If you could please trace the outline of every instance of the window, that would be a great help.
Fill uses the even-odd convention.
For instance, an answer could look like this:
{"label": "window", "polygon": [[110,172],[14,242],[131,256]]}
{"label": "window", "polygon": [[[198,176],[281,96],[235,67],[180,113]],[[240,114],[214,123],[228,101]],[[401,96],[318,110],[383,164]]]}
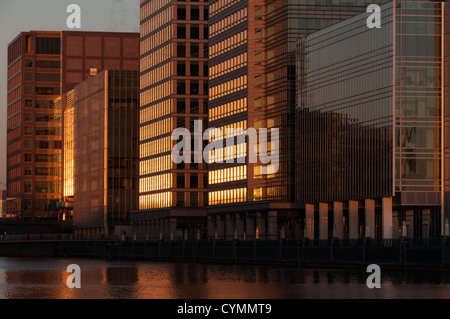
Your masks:
{"label": "window", "polygon": [[197,192],[191,192],[190,195],[190,207],[198,207],[198,197],[199,193]]}
{"label": "window", "polygon": [[203,20],[207,21],[209,17],[209,13],[208,6],[205,6],[204,9],[204,15]]}
{"label": "window", "polygon": [[183,174],[177,174],[177,188],[185,188],[185,175]]}
{"label": "window", "polygon": [[32,167],[25,167],[24,170],[24,175],[27,176],[33,175],[32,174]]}
{"label": "window", "polygon": [[191,7],[191,20],[200,20],[200,11],[199,7],[193,6],[195,7]]}
{"label": "window", "polygon": [[262,30],[260,29],[255,29],[255,42],[262,42]]}
{"label": "window", "polygon": [[36,39],[36,53],[39,54],[60,54],[61,52],[61,40],[60,38],[38,37]]}
{"label": "window", "polygon": [[208,39],[209,31],[209,30],[208,26],[204,26],[204,37],[202,38],[207,39]]}
{"label": "window", "polygon": [[31,95],[32,93],[33,95],[33,87],[31,86],[25,86],[24,90],[25,94]]}
{"label": "window", "polygon": [[190,104],[190,113],[194,113],[195,114],[199,113],[199,100],[197,99],[191,99]]}
{"label": "window", "polygon": [[25,140],[24,145],[25,143],[25,148],[28,149],[32,149],[33,145],[33,141],[31,140]]}
{"label": "window", "polygon": [[186,26],[183,24],[177,26],[177,38],[181,39],[185,39],[186,37]]}
{"label": "window", "polygon": [[26,127],[25,128],[25,135],[32,135],[33,133],[33,128],[29,126],[28,126]]}
{"label": "window", "polygon": [[191,33],[190,38],[193,39],[198,39],[200,38],[200,34],[199,27],[198,25],[191,25]]}
{"label": "window", "polygon": [[196,62],[191,62],[190,69],[190,75],[193,76],[199,76],[199,64]]}
{"label": "window", "polygon": [[33,101],[31,100],[25,100],[25,107],[32,107],[33,105]]}
{"label": "window", "polygon": [[185,100],[183,99],[177,99],[177,113],[185,113],[186,106],[185,104]]}
{"label": "window", "polygon": [[255,6],[255,19],[260,20],[262,19],[262,6]]}
{"label": "window", "polygon": [[191,43],[190,48],[190,52],[191,50],[190,55],[192,57],[199,57],[199,45],[195,43]]}
{"label": "window", "polygon": [[177,19],[180,20],[186,20],[186,8],[183,6],[179,6],[177,9]]}
{"label": "window", "polygon": [[185,57],[186,55],[186,45],[183,43],[178,43],[177,46],[177,56],[180,57]]}
{"label": "window", "polygon": [[185,206],[184,193],[185,192],[177,192],[177,201],[176,206],[179,207],[183,207]]}
{"label": "window", "polygon": [[29,59],[28,58],[25,62],[25,67],[33,67],[33,60]]}
{"label": "window", "polygon": [[26,73],[25,74],[25,81],[32,81],[33,79],[33,74],[28,72]]}
{"label": "window", "polygon": [[184,95],[186,90],[186,85],[184,80],[178,80],[177,83],[177,94]]}
{"label": "window", "polygon": [[32,181],[25,181],[24,184],[24,192],[27,193],[31,193],[32,191]]}
{"label": "window", "polygon": [[185,118],[183,117],[178,117],[177,120],[177,128],[184,128],[185,126]]}
{"label": "window", "polygon": [[25,162],[32,162],[32,154],[30,153],[25,153]]}
{"label": "window", "polygon": [[25,121],[32,121],[33,119],[33,114],[31,113],[25,113]]}
{"label": "window", "polygon": [[190,94],[193,95],[198,95],[199,93],[199,82],[194,80],[193,79],[190,83]]}
{"label": "window", "polygon": [[209,72],[207,71],[209,71],[208,64],[207,62],[204,62],[203,67],[203,76],[207,77],[209,76]]}
{"label": "window", "polygon": [[190,177],[190,188],[198,188],[198,175],[196,174],[191,174]]}
{"label": "window", "polygon": [[185,76],[186,74],[186,66],[185,62],[178,62],[177,65],[177,75],[180,76]]}

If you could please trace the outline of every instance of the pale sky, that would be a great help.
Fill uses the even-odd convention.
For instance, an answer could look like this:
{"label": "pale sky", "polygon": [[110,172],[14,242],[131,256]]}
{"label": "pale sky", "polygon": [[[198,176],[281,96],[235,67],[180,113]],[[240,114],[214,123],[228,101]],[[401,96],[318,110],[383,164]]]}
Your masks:
{"label": "pale sky", "polygon": [[65,11],[70,4],[78,4],[81,9],[81,29],[71,29],[82,31],[135,32],[139,32],[139,0],[0,0],[0,115],[1,122],[0,137],[0,189],[6,189],[6,151],[7,115],[7,46],[21,32],[35,30],[55,31],[70,30],[65,23],[70,14]]}

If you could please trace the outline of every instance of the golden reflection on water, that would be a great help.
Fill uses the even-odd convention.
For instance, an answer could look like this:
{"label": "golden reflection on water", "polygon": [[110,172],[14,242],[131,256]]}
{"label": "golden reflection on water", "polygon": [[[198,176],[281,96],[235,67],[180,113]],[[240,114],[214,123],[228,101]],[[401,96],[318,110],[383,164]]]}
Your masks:
{"label": "golden reflection on water", "polygon": [[[383,271],[382,289],[369,289],[366,285],[367,274],[362,270],[317,270],[292,267],[184,263],[116,261],[77,259],[42,259],[20,258],[0,258],[0,298],[27,299],[107,299],[111,298],[130,299],[245,299],[348,298],[450,298],[450,273]],[[77,263],[81,268],[81,289],[69,289],[65,284],[70,273],[66,272],[67,265]]]}

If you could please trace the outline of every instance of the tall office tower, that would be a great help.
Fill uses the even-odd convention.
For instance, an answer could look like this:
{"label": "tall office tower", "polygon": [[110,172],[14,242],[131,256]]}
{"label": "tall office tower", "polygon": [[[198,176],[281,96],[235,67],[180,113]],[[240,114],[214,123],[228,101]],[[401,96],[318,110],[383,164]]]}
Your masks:
{"label": "tall office tower", "polygon": [[207,122],[207,90],[208,82],[207,69],[208,8],[206,2],[167,1],[141,0],[141,70],[140,125],[140,185],[139,212],[133,214],[134,221],[139,224],[137,237],[164,238],[187,236],[191,239],[204,231],[206,217],[207,183],[207,168],[203,160],[199,163],[195,162],[175,164],[171,157],[172,147],[178,142],[171,140],[172,131],[177,128],[185,128],[193,134],[195,120],[203,122],[203,130]]}
{"label": "tall office tower", "polygon": [[138,208],[138,153],[139,75],[138,70],[129,71],[105,70],[79,84],[71,91],[62,96],[64,115],[64,136],[63,143],[64,155],[64,194],[66,198],[73,196],[73,224],[76,233],[97,236],[111,236],[120,227],[126,227],[130,222],[130,213]]}
{"label": "tall office tower", "polygon": [[35,220],[53,217],[53,213],[61,196],[61,163],[62,133],[60,108],[55,110],[53,100],[72,89],[76,85],[87,78],[92,67],[100,70],[111,69],[137,70],[139,65],[139,33],[114,33],[66,31],[60,32],[32,31],[19,34],[8,46],[8,89],[7,104],[8,108],[7,159],[8,213],[23,219]]}
{"label": "tall office tower", "polygon": [[443,71],[443,2],[419,2],[399,1],[395,5],[391,2],[381,6],[381,28],[369,28],[367,24],[368,14],[362,14],[306,37],[299,41],[298,62],[298,88],[299,96],[297,132],[298,201],[306,205],[306,237],[324,239],[333,237],[355,239],[364,237],[381,238],[397,238],[401,236],[424,238],[440,236],[442,223],[444,170],[443,155],[443,112],[444,108]]}
{"label": "tall office tower", "polygon": [[303,218],[301,205],[295,204],[294,186],[295,168],[294,148],[295,144],[295,53],[296,41],[299,37],[314,32],[365,11],[367,7],[363,1],[338,1],[334,0],[304,1],[281,0],[267,1],[241,0],[211,0],[210,4],[209,75],[209,126],[219,128],[224,136],[226,128],[245,129],[279,129],[267,135],[267,151],[279,139],[278,161],[270,164],[277,164],[264,173],[267,165],[261,161],[254,163],[249,162],[249,154],[263,154],[261,142],[256,148],[248,145],[249,140],[239,144],[236,137],[237,148],[226,148],[211,160],[245,157],[245,163],[209,163],[209,196],[208,219],[210,235],[228,238],[233,237],[235,230],[239,238],[251,239],[256,237],[272,239],[280,235],[291,238],[303,235]]}

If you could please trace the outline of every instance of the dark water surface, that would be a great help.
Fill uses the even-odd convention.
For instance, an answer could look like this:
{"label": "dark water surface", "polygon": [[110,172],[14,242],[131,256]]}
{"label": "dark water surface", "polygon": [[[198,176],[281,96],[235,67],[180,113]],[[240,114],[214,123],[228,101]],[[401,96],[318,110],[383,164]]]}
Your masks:
{"label": "dark water surface", "polygon": [[[288,267],[275,266],[207,264],[176,262],[116,261],[82,259],[34,258],[12,258],[0,257],[0,298],[17,299],[37,298],[54,299],[70,298],[83,299],[101,298],[142,299],[191,299],[241,299],[352,298],[430,298],[435,299],[450,298],[450,272],[442,271],[420,271],[382,270],[381,289],[369,289],[365,283],[369,274],[364,270],[322,269],[304,269],[292,266]],[[69,289],[66,284],[69,274],[66,270],[69,264],[78,264],[81,269],[81,289]]]}

